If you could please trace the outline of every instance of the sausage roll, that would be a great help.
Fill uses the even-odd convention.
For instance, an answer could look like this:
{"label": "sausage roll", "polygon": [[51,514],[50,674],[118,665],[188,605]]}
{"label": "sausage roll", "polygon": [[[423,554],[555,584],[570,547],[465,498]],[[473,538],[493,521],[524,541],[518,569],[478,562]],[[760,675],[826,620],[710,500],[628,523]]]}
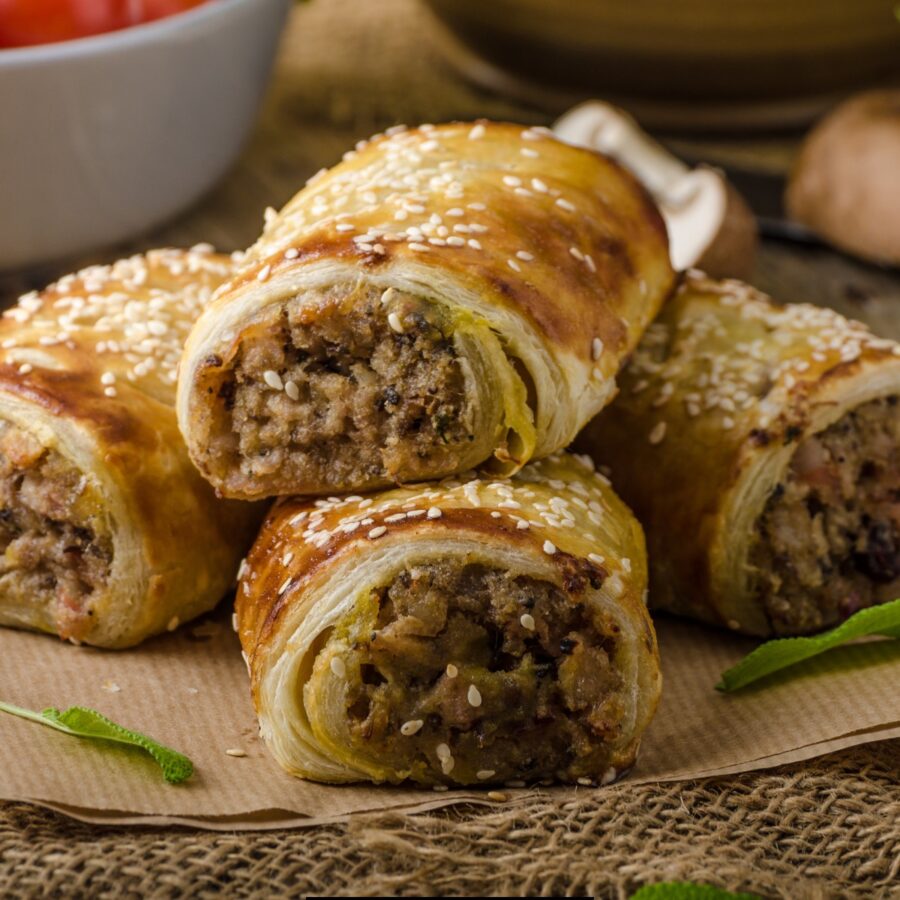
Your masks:
{"label": "sausage roll", "polygon": [[273,509],[241,573],[235,619],[247,660],[262,734],[279,763],[291,774],[326,782],[376,781],[461,785],[531,779],[610,781],[634,763],[641,735],[654,712],[661,684],[655,635],[644,602],[646,563],[641,527],[588,460],[560,454],[527,466],[515,478],[491,481],[473,475],[361,497],[282,501]]}
{"label": "sausage roll", "polygon": [[896,598],[900,586],[900,347],[827,309],[806,305],[779,306],[740,282],[713,282],[697,274],[689,276],[648,332],[622,377],[621,395],[579,438],[578,445],[610,468],[613,482],[646,528],[651,564],[651,605],[760,636],[808,633],[833,625],[860,608]]}
{"label": "sausage roll", "polygon": [[231,270],[230,261],[201,248],[190,251],[156,251],[66,277],[42,293],[26,295],[0,322],[0,624],[47,631],[69,640],[107,647],[129,646],[213,607],[232,582],[257,512],[252,505],[220,501],[192,465],[178,431],[174,409],[176,369],[186,335],[210,293]]}
{"label": "sausage roll", "polygon": [[659,308],[673,281],[664,223],[651,200],[634,178],[605,157],[558,142],[546,131],[505,124],[476,123],[395,131],[359,145],[336,167],[312,179],[267,226],[240,269],[199,320],[187,344],[178,401],[179,423],[197,467],[223,495],[246,498],[359,490],[439,477],[493,460],[493,472],[510,475],[526,461],[560,450],[614,394],[617,370]]}

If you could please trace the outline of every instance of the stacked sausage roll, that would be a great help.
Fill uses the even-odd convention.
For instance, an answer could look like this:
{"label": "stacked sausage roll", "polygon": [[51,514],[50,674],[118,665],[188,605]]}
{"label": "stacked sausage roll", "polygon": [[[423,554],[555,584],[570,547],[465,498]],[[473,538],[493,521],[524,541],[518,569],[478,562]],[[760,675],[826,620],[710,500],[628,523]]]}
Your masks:
{"label": "stacked sausage roll", "polygon": [[610,467],[614,483],[647,529],[651,566],[651,601],[655,606],[760,636],[810,633],[838,622],[862,607],[893,599],[900,594],[900,347],[831,311],[807,305],[780,306],[739,282],[716,282],[691,274],[651,327],[623,375],[620,397],[579,437],[579,446]]}
{"label": "stacked sausage roll", "polygon": [[287,500],[275,505],[243,570],[236,602],[237,620],[248,663],[261,732],[278,761],[292,774],[330,782],[411,780],[425,784],[467,785],[516,779],[611,780],[634,763],[640,737],[656,707],[661,681],[654,632],[645,605],[646,562],[641,527],[587,459],[563,454],[528,465],[514,478],[495,481],[475,475],[375,494],[315,501]]}
{"label": "stacked sausage roll", "polygon": [[127,647],[212,608],[230,585],[258,517],[251,505],[220,501],[191,464],[177,428],[174,409],[176,369],[185,338],[210,294],[232,270],[228,259],[199,248],[189,252],[157,251],[106,267],[94,267],[65,278],[38,294],[25,295],[0,323],[0,624],[39,629],[75,641],[106,647]]}
{"label": "stacked sausage roll", "polygon": [[201,317],[187,344],[178,396],[178,418],[194,462],[222,495],[245,498],[367,489],[442,476],[484,463],[499,474],[511,474],[528,461],[564,448],[614,394],[616,373],[673,285],[664,224],[650,198],[634,179],[607,158],[556,141],[544,130],[480,122],[401,130],[360,145],[338,166],[317,176],[270,222],[244,264]]}
{"label": "stacked sausage roll", "polygon": [[[319,175],[267,224],[264,234],[197,323],[184,354],[178,399],[179,423],[198,469],[227,497],[331,494],[321,501],[284,499],[274,507],[241,574],[236,615],[263,735],[280,763],[293,774],[333,782],[361,780],[457,785],[521,779],[610,780],[633,764],[642,733],[656,706],[660,684],[657,650],[644,599],[646,563],[641,529],[604,479],[573,457],[553,457],[614,394],[616,374],[673,285],[664,225],[638,183],[609,160],[521,126],[477,123],[399,130],[361,145],[333,170]],[[430,482],[363,496],[359,492],[433,478]]]}

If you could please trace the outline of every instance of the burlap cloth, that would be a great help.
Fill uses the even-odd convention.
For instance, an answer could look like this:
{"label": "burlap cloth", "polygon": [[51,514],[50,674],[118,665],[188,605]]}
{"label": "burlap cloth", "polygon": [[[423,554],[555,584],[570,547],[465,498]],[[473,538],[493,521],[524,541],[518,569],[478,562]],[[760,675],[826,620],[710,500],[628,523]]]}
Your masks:
{"label": "burlap cloth", "polygon": [[[4,895],[143,896],[317,894],[389,895],[572,894],[623,897],[649,881],[684,879],[784,898],[900,896],[900,741],[868,745],[803,764],[735,777],[677,784],[624,786],[581,792],[570,802],[535,799],[486,807],[458,807],[425,816],[364,815],[343,824],[289,831],[226,834],[174,829],[91,827],[26,804],[0,805],[0,888]],[[221,187],[198,208],[141,244],[214,242],[225,249],[251,241],[265,205],[282,203],[309,173],[335,160],[351,141],[393,122],[488,116],[545,122],[544,114],[477,91],[440,60],[431,19],[411,0],[315,0],[295,13],[283,47],[277,77],[257,131],[240,163]],[[823,300],[876,323],[897,321],[898,278],[855,265],[826,252],[772,246],[765,247],[755,281],[786,298]],[[40,283],[55,272],[52,267],[0,279],[0,294]]]}

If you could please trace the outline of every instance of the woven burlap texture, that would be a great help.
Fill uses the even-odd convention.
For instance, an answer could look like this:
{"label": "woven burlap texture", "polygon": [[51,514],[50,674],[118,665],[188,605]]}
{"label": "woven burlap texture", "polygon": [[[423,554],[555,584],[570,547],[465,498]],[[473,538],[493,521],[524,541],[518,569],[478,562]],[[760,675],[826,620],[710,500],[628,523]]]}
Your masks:
{"label": "woven burlap texture", "polygon": [[[900,741],[870,745],[800,765],[724,779],[679,784],[624,786],[582,793],[565,804],[537,796],[518,804],[455,808],[425,816],[362,816],[344,824],[290,831],[225,834],[180,829],[91,827],[23,803],[0,806],[0,891],[5,896],[149,897],[306,895],[467,895],[566,894],[625,897],[640,884],[679,878],[781,898],[900,896]],[[391,123],[485,116],[541,122],[537,112],[476,91],[440,61],[431,21],[414,0],[316,0],[296,12],[284,46],[279,75],[258,130],[241,165],[199,209],[141,243],[188,243],[209,238],[225,248],[252,240],[263,205],[283,202],[305,175],[335,159],[352,140]],[[36,284],[49,276],[32,272]]]}
{"label": "woven burlap texture", "polygon": [[900,871],[900,742],[871,745],[803,765],[722,780],[658,786],[628,786],[588,792],[563,805],[536,798],[514,806],[456,808],[428,816],[385,815],[356,818],[346,824],[290,831],[231,834],[139,828],[119,829],[90,827],[26,805],[7,805],[0,814],[0,882],[4,895],[152,897],[287,895],[585,895],[624,898],[639,885],[670,879],[684,879],[781,898],[897,896]]}

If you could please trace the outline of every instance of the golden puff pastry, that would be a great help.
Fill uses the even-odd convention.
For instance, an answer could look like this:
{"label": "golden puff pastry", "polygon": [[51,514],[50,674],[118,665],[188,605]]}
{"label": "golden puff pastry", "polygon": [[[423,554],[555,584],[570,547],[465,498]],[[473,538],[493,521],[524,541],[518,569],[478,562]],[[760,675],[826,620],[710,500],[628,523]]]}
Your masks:
{"label": "golden puff pastry", "polygon": [[711,280],[692,273],[649,330],[623,376],[621,393],[614,404],[586,428],[576,445],[610,467],[613,482],[646,528],[651,562],[651,605],[759,636],[808,633],[833,625],[862,607],[896,598],[900,587],[900,346],[829,310],[807,305],[779,305],[740,282]]}
{"label": "golden puff pastry", "polygon": [[259,515],[252,505],[219,500],[192,466],[177,427],[174,409],[176,370],[186,335],[214,288],[231,272],[230,260],[200,247],[190,251],[162,250],[67,276],[41,293],[27,294],[0,322],[0,624],[57,633],[62,638],[104,647],[127,647],[212,608],[233,582],[236,569]]}
{"label": "golden puff pastry", "polygon": [[494,472],[510,474],[529,460],[560,450],[614,396],[617,372],[674,283],[664,224],[651,200],[635,179],[606,157],[556,141],[547,130],[482,122],[399,129],[362,143],[337,166],[314,177],[267,226],[234,278],[220,291],[189,337],[178,399],[179,423],[195,463],[222,495],[245,498],[358,490],[439,477],[490,461]]}
{"label": "golden puff pastry", "polygon": [[324,782],[415,782],[423,784],[476,785],[516,779],[609,782],[634,765],[640,739],[657,706],[661,681],[655,633],[645,606],[646,560],[641,527],[587,459],[558,454],[526,466],[511,479],[490,480],[467,473],[460,478],[342,499],[280,501],[271,512],[240,574],[235,619],[248,665],[261,733],[277,761],[291,774]]}

